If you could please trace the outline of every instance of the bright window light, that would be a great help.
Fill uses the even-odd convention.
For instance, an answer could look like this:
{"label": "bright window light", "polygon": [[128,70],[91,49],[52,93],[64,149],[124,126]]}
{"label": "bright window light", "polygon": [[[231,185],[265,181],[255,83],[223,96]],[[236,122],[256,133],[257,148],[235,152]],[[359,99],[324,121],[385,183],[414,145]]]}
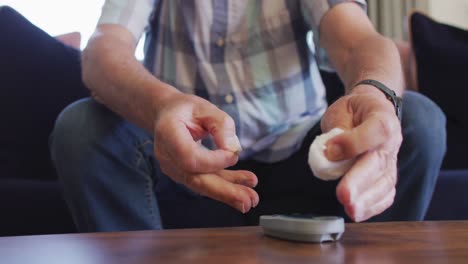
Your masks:
{"label": "bright window light", "polygon": [[[77,31],[81,33],[81,48],[85,47],[96,26],[97,21],[100,15],[104,0],[39,0],[0,0],[0,6],[7,5],[12,7],[34,24],[52,36]],[[136,56],[140,61],[143,57],[143,46],[141,42],[137,49]]]}

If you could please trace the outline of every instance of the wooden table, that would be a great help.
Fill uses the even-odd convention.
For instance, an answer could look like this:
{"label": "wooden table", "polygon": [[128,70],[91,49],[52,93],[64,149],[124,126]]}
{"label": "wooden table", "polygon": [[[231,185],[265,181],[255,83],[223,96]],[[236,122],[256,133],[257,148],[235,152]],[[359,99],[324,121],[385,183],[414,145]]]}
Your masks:
{"label": "wooden table", "polygon": [[14,264],[19,263],[69,264],[82,263],[92,264],[97,263],[129,263],[133,264],[148,263],[217,263],[221,264],[234,263],[382,263],[468,263],[468,221],[458,222],[412,222],[348,224],[341,240],[337,243],[311,244],[284,241],[264,236],[259,227],[224,228],[105,233],[11,237],[0,238],[0,263]]}

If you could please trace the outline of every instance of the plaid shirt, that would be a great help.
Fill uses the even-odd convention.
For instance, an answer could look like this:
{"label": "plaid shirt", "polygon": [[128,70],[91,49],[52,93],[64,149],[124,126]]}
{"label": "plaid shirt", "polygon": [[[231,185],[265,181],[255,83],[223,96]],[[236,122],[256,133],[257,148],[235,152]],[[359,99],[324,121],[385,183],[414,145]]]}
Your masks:
{"label": "plaid shirt", "polygon": [[[145,51],[145,65],[158,79],[174,86],[183,92],[197,95],[208,100],[230,115],[236,123],[236,130],[243,148],[241,159],[250,158],[266,162],[274,162],[287,158],[299,148],[307,132],[319,121],[327,106],[325,98],[325,89],[319,74],[316,57],[306,38],[308,32],[312,30],[317,47],[318,26],[322,17],[332,6],[344,2],[356,2],[365,8],[365,0],[167,0],[106,0],[99,24],[111,23],[123,25],[138,39],[148,28]],[[203,142],[207,147],[214,147],[210,139]]]}

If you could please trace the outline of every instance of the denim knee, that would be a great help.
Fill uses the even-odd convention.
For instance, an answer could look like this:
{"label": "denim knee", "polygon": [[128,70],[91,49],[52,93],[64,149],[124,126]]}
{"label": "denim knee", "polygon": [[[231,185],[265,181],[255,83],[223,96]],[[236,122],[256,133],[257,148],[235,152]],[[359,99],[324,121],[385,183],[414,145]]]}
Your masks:
{"label": "denim knee", "polygon": [[406,92],[403,101],[403,114],[402,121],[404,149],[403,151],[408,151],[413,152],[413,155],[417,155],[421,161],[434,162],[437,164],[442,161],[446,151],[446,118],[443,112],[433,101],[421,94],[414,92]]}
{"label": "denim knee", "polygon": [[87,150],[92,142],[96,142],[103,130],[104,126],[109,125],[109,116],[112,116],[111,112],[106,110],[92,99],[87,98],[78,101],[68,106],[61,112],[57,119],[50,139],[50,143],[52,158],[54,161],[58,159],[65,160],[72,158],[75,162],[80,160],[86,158]]}
{"label": "denim knee", "polygon": [[382,214],[374,218],[373,221],[386,221],[390,220],[395,221],[419,221],[423,219],[429,205],[446,149],[446,131],[445,126],[446,120],[445,116],[439,107],[429,99],[419,93],[411,92],[406,92],[403,98],[403,110],[402,123],[403,141],[398,156],[398,172],[397,191],[394,204]]}
{"label": "denim knee", "polygon": [[[103,144],[104,138],[111,133],[115,133],[115,129],[123,119],[92,99],[88,98],[77,101],[70,105],[61,112],[56,121],[50,140],[50,146],[51,156],[57,170],[60,179],[63,183],[78,186],[85,180],[82,178],[92,174],[83,172],[95,162],[92,157],[96,148]],[[67,173],[74,169],[81,172],[73,175]]]}
{"label": "denim knee", "polygon": [[126,121],[102,105],[91,99],[83,99],[69,106],[58,116],[51,138],[51,153],[60,180],[63,186],[65,198],[70,208],[76,224],[81,231],[105,231],[151,229],[161,229],[161,223],[157,201],[153,191],[156,181],[154,172],[155,164],[153,156],[153,142],[148,133]]}

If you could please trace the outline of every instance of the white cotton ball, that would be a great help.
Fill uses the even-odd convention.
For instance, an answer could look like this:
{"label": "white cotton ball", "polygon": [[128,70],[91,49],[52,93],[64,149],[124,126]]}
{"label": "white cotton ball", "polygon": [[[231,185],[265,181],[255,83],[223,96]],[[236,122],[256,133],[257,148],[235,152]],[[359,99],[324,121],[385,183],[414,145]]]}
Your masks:
{"label": "white cotton ball", "polygon": [[317,136],[313,142],[310,147],[309,152],[308,162],[311,169],[315,176],[321,179],[326,181],[339,179],[342,176],[351,168],[355,161],[355,159],[344,160],[335,162],[327,159],[325,155],[325,151],[326,147],[325,143],[330,139],[344,132],[341,128],[334,128],[327,133]]}

